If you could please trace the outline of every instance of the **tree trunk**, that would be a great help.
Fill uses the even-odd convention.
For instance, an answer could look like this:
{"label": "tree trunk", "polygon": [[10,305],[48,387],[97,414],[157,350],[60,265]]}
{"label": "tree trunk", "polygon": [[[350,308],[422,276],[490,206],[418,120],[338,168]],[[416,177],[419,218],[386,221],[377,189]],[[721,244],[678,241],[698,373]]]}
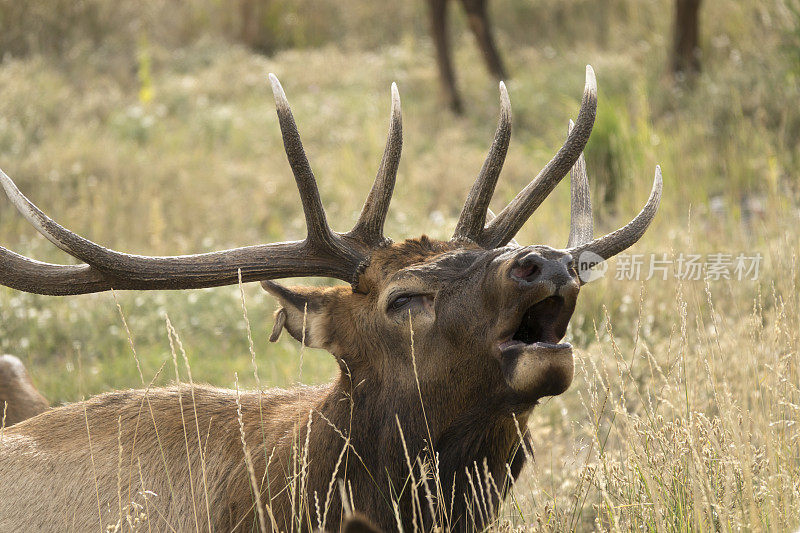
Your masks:
{"label": "tree trunk", "polygon": [[701,0],[676,0],[676,6],[674,22],[674,38],[671,65],[673,75],[678,79],[692,77],[700,71],[699,25],[699,11]]}

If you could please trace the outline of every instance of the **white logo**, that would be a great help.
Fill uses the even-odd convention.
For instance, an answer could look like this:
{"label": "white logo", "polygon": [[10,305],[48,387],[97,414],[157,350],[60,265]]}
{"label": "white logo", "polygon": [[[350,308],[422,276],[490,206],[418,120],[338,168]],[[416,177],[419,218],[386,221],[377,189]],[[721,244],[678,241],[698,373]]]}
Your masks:
{"label": "white logo", "polygon": [[599,255],[590,251],[585,251],[580,254],[576,266],[579,277],[584,284],[594,281],[603,277],[608,269],[608,263]]}

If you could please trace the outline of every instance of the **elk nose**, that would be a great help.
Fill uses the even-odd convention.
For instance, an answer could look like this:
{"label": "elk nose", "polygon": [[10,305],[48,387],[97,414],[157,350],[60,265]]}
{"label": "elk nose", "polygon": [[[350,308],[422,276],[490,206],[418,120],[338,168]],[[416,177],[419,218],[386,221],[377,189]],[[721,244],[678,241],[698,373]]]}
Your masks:
{"label": "elk nose", "polygon": [[535,251],[529,251],[515,259],[510,272],[511,277],[523,284],[534,284],[542,282],[551,282],[557,289],[574,281],[569,269],[572,259],[571,254],[560,254],[556,257],[547,258]]}

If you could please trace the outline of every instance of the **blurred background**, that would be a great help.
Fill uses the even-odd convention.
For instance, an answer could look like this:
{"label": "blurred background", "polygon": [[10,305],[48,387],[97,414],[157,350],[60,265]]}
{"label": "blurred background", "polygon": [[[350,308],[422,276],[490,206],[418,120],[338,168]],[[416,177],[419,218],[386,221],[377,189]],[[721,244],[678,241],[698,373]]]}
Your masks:
{"label": "blurred background", "polygon": [[[596,234],[630,221],[648,196],[656,163],[663,167],[664,198],[654,226],[631,252],[675,259],[679,254],[764,256],[756,279],[685,280],[674,276],[618,280],[614,261],[604,278],[585,287],[568,336],[577,349],[577,380],[568,392],[545,403],[532,418],[538,454],[501,526],[547,529],[785,530],[798,525],[800,504],[798,353],[800,338],[797,259],[800,195],[800,0],[488,0],[488,18],[505,70],[514,113],[513,142],[491,207],[498,212],[554,155],[579,107],[586,63],[595,67],[599,89],[598,117],[585,155],[594,197]],[[454,0],[447,19],[460,112],[441,82],[428,1],[378,2],[367,0],[145,0],[137,3],[94,0],[0,0],[0,164],[27,196],[61,224],[105,246],[132,253],[168,256],[304,237],[303,213],[283,148],[266,73],[276,72],[290,100],[333,227],[342,231],[354,222],[379,164],[387,129],[391,82],[398,82],[404,111],[404,149],[386,234],[397,240],[422,234],[447,239],[488,149],[499,112],[497,81],[485,64],[464,9]],[[0,351],[20,356],[45,396],[55,404],[113,389],[144,386],[171,356],[165,323],[167,314],[186,348],[195,380],[231,387],[235,371],[245,385],[254,386],[252,348],[262,384],[324,383],[336,373],[333,359],[324,352],[302,349],[285,336],[273,346],[267,340],[276,303],[254,284],[196,291],[104,294],[61,298],[29,295],[0,287]],[[569,226],[569,185],[563,183],[516,237],[520,243],[566,244]],[[43,261],[71,263],[5,202],[0,202],[0,245]],[[175,380],[170,362],[156,382]]]}

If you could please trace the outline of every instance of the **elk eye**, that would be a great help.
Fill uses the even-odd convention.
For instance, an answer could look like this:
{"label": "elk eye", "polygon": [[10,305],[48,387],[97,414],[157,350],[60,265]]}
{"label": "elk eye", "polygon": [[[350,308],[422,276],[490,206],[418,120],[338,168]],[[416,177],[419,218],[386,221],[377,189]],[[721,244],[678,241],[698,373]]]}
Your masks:
{"label": "elk eye", "polygon": [[417,295],[401,294],[392,299],[388,305],[388,311],[396,311],[401,309],[409,304]]}

